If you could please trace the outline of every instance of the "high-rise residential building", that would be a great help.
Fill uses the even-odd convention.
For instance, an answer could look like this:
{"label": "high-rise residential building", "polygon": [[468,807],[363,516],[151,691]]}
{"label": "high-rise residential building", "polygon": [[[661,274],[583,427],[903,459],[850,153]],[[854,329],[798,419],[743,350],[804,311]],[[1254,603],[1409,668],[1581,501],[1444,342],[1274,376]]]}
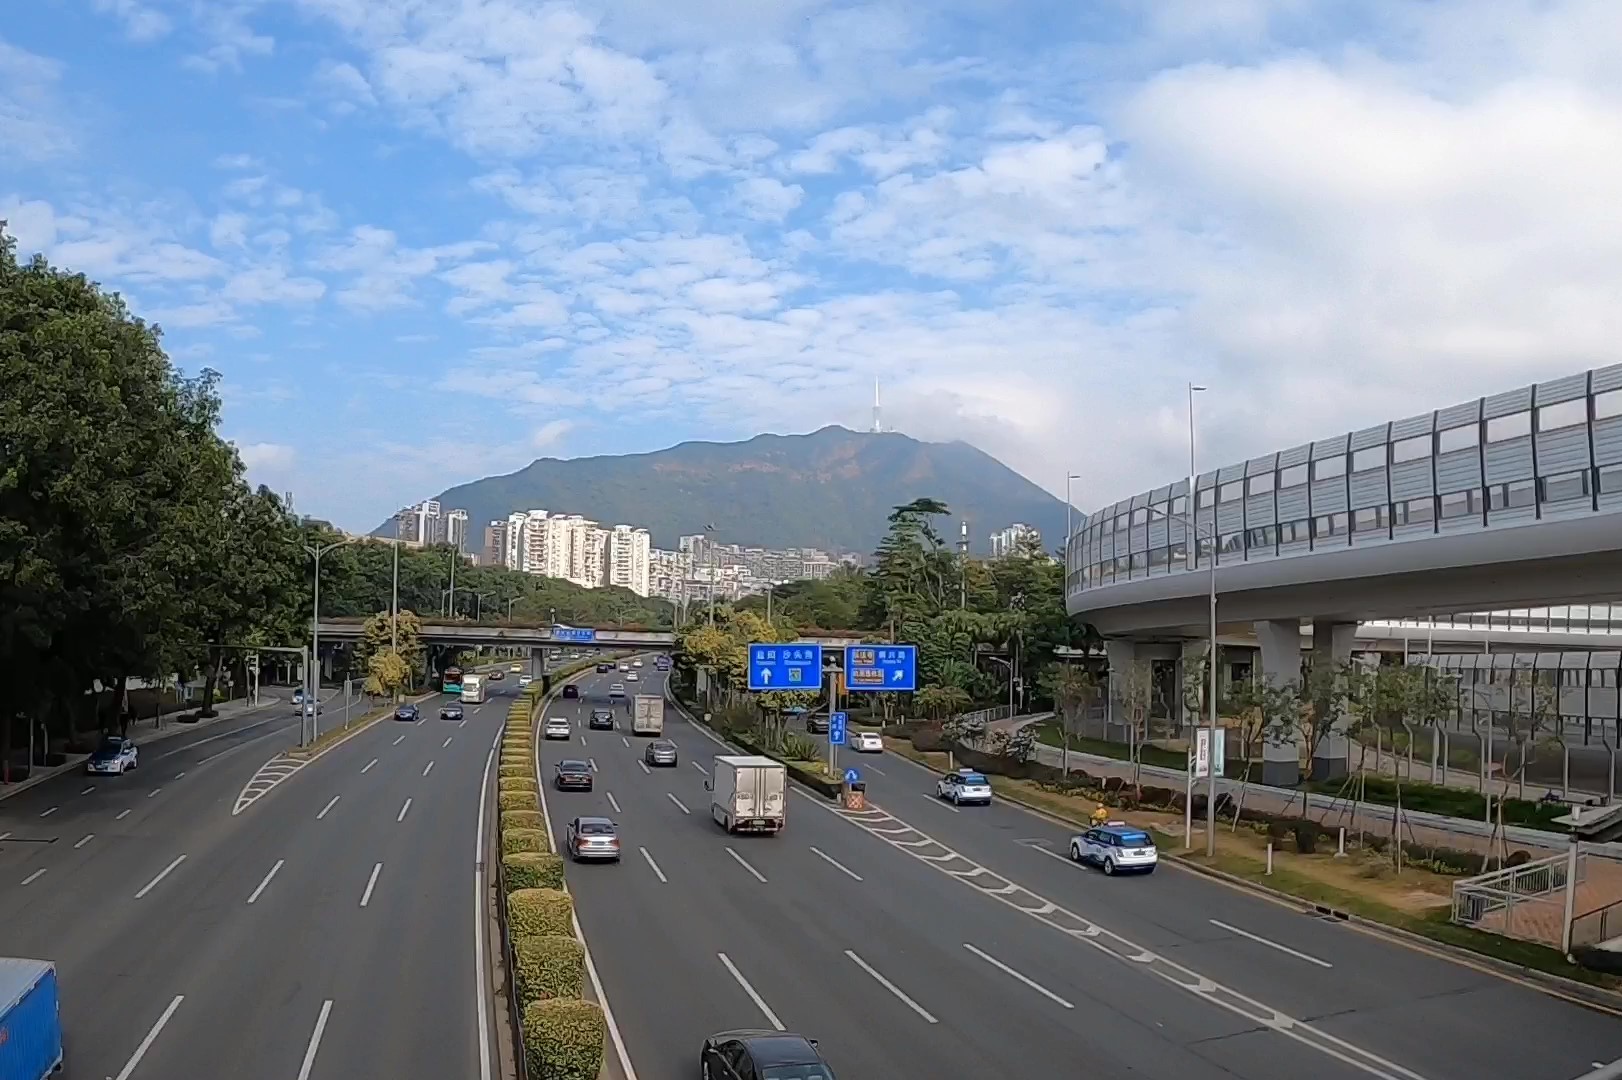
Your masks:
{"label": "high-rise residential building", "polygon": [[688,576],[690,564],[689,556],[685,552],[650,548],[649,557],[649,594],[678,603],[682,597],[685,580]]}
{"label": "high-rise residential building", "polygon": [[481,564],[487,566],[506,566],[508,524],[506,520],[497,519],[489,522],[484,528]]}
{"label": "high-rise residential building", "polygon": [[425,500],[414,508],[415,526],[415,539],[418,546],[430,545],[442,542],[444,538],[444,522],[440,503],[436,500]]}
{"label": "high-rise residential building", "polygon": [[640,596],[649,596],[650,584],[651,537],[646,529],[623,524],[614,526],[607,534],[606,584],[628,588]]}
{"label": "high-rise residential building", "polygon": [[1009,556],[1032,544],[1040,546],[1041,538],[1039,530],[1024,523],[1014,523],[990,536],[990,553],[993,558]]}
{"label": "high-rise residential building", "polygon": [[526,548],[526,532],[529,514],[521,511],[509,514],[507,518],[504,539],[504,547],[501,563],[508,569],[522,571],[527,569]]}
{"label": "high-rise residential building", "polygon": [[446,540],[456,552],[466,552],[469,540],[468,533],[468,512],[464,509],[452,509],[446,516]]}
{"label": "high-rise residential building", "polygon": [[577,522],[570,522],[570,532],[571,572],[568,576],[571,581],[586,588],[600,587],[606,582],[608,531],[600,527],[596,522],[582,518]]}

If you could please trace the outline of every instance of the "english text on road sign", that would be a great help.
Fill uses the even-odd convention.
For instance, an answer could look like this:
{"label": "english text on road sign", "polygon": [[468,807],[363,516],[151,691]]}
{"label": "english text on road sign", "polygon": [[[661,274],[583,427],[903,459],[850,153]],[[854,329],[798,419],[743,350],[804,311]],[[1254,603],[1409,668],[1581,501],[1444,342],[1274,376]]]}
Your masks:
{"label": "english text on road sign", "polygon": [[845,769],[844,778],[845,782],[850,783],[856,783],[860,781],[860,775],[858,770],[853,767]]}
{"label": "english text on road sign", "polygon": [[822,677],[822,651],[820,645],[800,643],[751,643],[748,648],[748,665],[747,688],[752,691],[793,690],[820,690]]}
{"label": "english text on road sign", "polygon": [[578,628],[559,626],[554,626],[551,632],[552,640],[590,643],[595,640],[595,628]]}
{"label": "english text on road sign", "polygon": [[848,713],[841,711],[830,712],[829,725],[829,741],[831,745],[836,746],[847,745],[847,733]]}
{"label": "english text on road sign", "polygon": [[846,646],[844,664],[847,689],[851,692],[916,691],[916,645],[883,644],[876,645]]}

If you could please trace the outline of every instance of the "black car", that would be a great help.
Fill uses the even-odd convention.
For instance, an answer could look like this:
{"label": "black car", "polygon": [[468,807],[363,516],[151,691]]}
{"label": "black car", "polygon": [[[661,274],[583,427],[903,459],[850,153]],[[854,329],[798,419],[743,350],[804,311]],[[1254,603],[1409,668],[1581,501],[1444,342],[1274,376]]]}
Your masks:
{"label": "black car", "polygon": [[579,790],[590,791],[593,787],[593,775],[588,762],[579,760],[564,760],[559,762],[555,768],[554,786],[560,790]]}
{"label": "black car", "polygon": [[596,673],[606,673],[614,671],[614,664],[610,663],[598,663],[596,666]]}
{"label": "black car", "polygon": [[834,1080],[834,1074],[821,1054],[816,1040],[793,1033],[759,1029],[746,1029],[718,1033],[706,1039],[701,1054],[701,1074],[705,1080]]}
{"label": "black car", "polygon": [[562,693],[562,697],[566,699],[579,699],[580,695],[580,691],[578,686],[574,684],[568,684],[563,687]]}
{"label": "black car", "polygon": [[829,732],[829,719],[827,715],[817,715],[807,714],[805,721],[805,728],[808,733],[817,734],[825,734]]}
{"label": "black car", "polygon": [[589,728],[595,730],[613,730],[615,726],[615,715],[613,711],[608,709],[592,709],[589,721]]}
{"label": "black car", "polygon": [[398,706],[395,711],[394,718],[399,721],[409,721],[414,722],[419,719],[419,712],[418,707],[414,704],[406,703]]}
{"label": "black car", "polygon": [[503,670],[497,668],[489,671],[487,676],[490,681],[501,681],[505,679],[505,674]]}
{"label": "black car", "polygon": [[439,717],[441,720],[460,721],[464,718],[464,711],[462,705],[456,702],[451,702],[442,706],[439,711]]}

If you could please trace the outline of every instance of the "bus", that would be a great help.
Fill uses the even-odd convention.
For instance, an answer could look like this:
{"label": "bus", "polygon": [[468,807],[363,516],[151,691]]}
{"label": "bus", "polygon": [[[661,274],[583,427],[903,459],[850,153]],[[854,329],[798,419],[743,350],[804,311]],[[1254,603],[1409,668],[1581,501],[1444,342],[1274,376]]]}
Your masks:
{"label": "bus", "polygon": [[462,677],[460,696],[461,701],[466,704],[483,704],[486,699],[486,690],[483,678],[475,674],[469,674]]}
{"label": "bus", "polygon": [[444,670],[442,681],[442,692],[447,693],[460,693],[463,685],[463,672],[459,667],[451,666]]}

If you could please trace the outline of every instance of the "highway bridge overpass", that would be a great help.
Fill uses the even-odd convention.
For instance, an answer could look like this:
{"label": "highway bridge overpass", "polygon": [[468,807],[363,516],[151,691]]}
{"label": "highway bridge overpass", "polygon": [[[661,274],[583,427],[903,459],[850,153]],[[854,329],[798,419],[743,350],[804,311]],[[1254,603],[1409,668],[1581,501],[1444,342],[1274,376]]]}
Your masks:
{"label": "highway bridge overpass", "polygon": [[[653,651],[672,651],[676,643],[676,634],[673,630],[630,628],[604,628],[516,624],[503,622],[480,623],[458,620],[420,619],[418,638],[426,644],[477,647],[566,647],[578,649],[637,649]],[[318,632],[322,642],[353,642],[362,636],[366,618],[327,618],[319,621]],[[843,636],[804,636],[800,640],[832,648],[861,643],[867,639],[861,635]]]}

